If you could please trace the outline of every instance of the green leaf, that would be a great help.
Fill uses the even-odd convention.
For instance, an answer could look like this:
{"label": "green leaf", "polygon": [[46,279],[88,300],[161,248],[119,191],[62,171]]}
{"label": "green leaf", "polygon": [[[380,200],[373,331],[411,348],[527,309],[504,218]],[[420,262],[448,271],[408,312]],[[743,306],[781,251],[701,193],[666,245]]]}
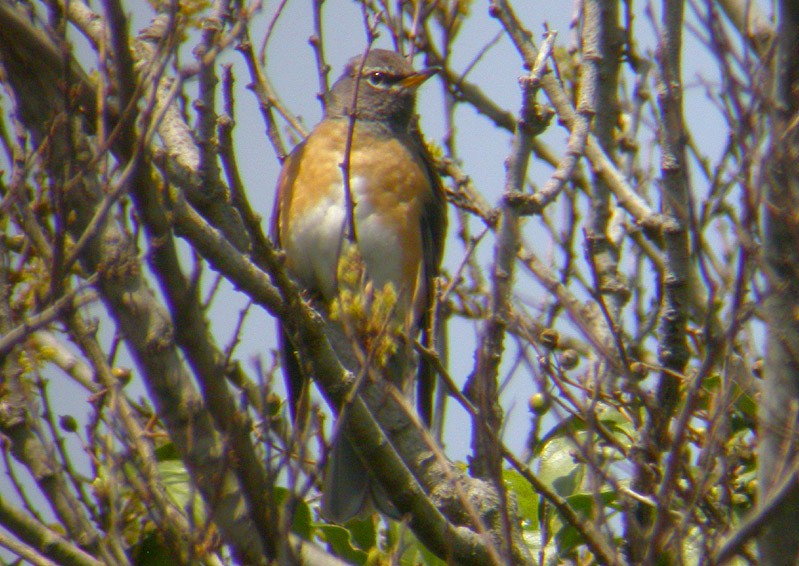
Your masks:
{"label": "green leaf", "polygon": [[582,544],[584,540],[581,534],[572,526],[566,523],[558,532],[555,537],[556,544],[558,549],[558,554],[561,558],[565,558],[573,550]]}
{"label": "green leaf", "polygon": [[[312,514],[310,508],[306,502],[300,499],[296,499],[292,524],[292,531],[299,536],[307,540],[311,539],[313,535]],[[275,487],[273,491],[273,495],[278,506],[283,506],[287,500],[290,492],[287,488],[281,487]],[[286,512],[287,508],[284,506],[282,511]]]}
{"label": "green leaf", "polygon": [[[730,394],[735,410],[731,416],[734,431],[745,429],[753,430],[757,421],[757,404],[755,399],[738,383],[737,379],[745,380],[747,375],[738,375],[736,380],[735,368],[730,368],[729,377],[731,381],[732,390]],[[704,395],[700,396],[699,408],[708,411],[712,410],[712,405],[717,399],[722,387],[722,377],[716,373],[705,378],[702,383],[702,388]],[[743,369],[739,371],[749,371]]]}
{"label": "green leaf", "polygon": [[[593,493],[581,492],[565,498],[572,508],[586,518],[591,516],[596,498]],[[607,489],[600,492],[599,498],[604,507],[614,503],[617,499],[617,493],[613,490]]]}
{"label": "green leaf", "polygon": [[[571,525],[564,522],[557,515],[551,526],[556,530],[555,539],[559,556],[563,559],[575,548],[584,544],[585,540],[581,532]],[[566,498],[567,503],[585,520],[592,520],[596,498],[594,494],[581,491]],[[609,506],[617,501],[617,493],[613,490],[607,489],[600,492],[599,499],[603,506]]]}
{"label": "green leaf", "polygon": [[350,532],[354,543],[360,548],[367,551],[377,546],[377,522],[373,516],[369,516],[364,519],[352,519],[346,523],[346,527]]}
{"label": "green leaf", "polygon": [[421,564],[428,566],[446,566],[446,562],[443,561],[430,552],[418,539],[413,532],[404,525],[392,521],[388,530],[388,538],[390,542],[389,548],[398,548],[402,551],[399,562],[400,566],[417,566]]}
{"label": "green leaf", "polygon": [[335,555],[355,564],[364,565],[368,557],[367,553],[352,544],[352,536],[349,530],[343,527],[332,524],[316,524],[316,529],[327,543],[329,548]]}
{"label": "green leaf", "polygon": [[446,566],[446,562],[442,560],[436,556],[425,547],[422,543],[417,540],[416,544],[420,554],[422,558],[423,563],[427,566]]}
{"label": "green leaf", "polygon": [[607,408],[599,413],[599,422],[606,427],[621,444],[631,444],[637,438],[638,434],[633,424],[628,416],[612,408]]}
{"label": "green leaf", "polygon": [[161,477],[162,483],[167,494],[179,508],[185,511],[191,506],[194,513],[194,519],[197,524],[203,524],[205,521],[205,515],[203,502],[198,492],[190,481],[190,477],[182,461],[180,460],[167,460],[158,462],[157,466]]}
{"label": "green leaf", "polygon": [[540,465],[538,475],[543,482],[550,486],[562,497],[568,497],[578,490],[584,477],[585,467],[576,461],[572,454],[575,449],[574,442],[568,437],[556,437],[547,442],[539,457]]}
{"label": "green leaf", "polygon": [[[204,505],[200,495],[193,486],[192,482],[183,462],[171,442],[155,450],[158,461],[158,468],[166,493],[180,509],[186,510],[190,502],[195,512],[195,520],[199,525],[205,521]],[[292,525],[292,531],[299,536],[307,540],[311,539],[313,535],[312,514],[310,508],[306,502],[301,500],[296,503]],[[274,487],[273,496],[278,505],[283,504],[287,499],[289,492],[285,487]]]}
{"label": "green leaf", "polygon": [[579,432],[585,430],[585,422],[573,416],[561,421],[542,438],[534,450],[534,456],[540,457],[550,442],[564,438],[572,438]]}
{"label": "green leaf", "polygon": [[515,496],[518,507],[519,514],[526,529],[539,530],[539,525],[538,518],[539,496],[530,484],[528,480],[515,470],[505,470],[503,473],[504,479],[509,489]]}
{"label": "green leaf", "polygon": [[[637,437],[637,433],[629,417],[613,408],[605,406],[598,411],[598,421],[622,444],[631,444]],[[541,439],[534,451],[534,456],[541,456],[549,443],[563,438],[572,439],[581,439],[581,433],[585,433],[587,429],[585,422],[576,416],[572,416],[560,422]]]}

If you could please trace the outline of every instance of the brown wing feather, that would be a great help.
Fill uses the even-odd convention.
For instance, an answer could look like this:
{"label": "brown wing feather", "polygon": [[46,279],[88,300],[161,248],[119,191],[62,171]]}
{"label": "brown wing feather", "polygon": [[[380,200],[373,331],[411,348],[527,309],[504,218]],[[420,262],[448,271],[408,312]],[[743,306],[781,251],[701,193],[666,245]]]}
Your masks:
{"label": "brown wing feather", "polygon": [[[435,280],[438,277],[443,256],[447,226],[447,214],[445,194],[441,180],[433,165],[433,159],[426,147],[418,128],[414,127],[411,132],[414,144],[425,166],[432,190],[430,200],[425,205],[420,219],[423,247],[423,265],[425,285],[425,305],[424,314],[420,322],[422,331],[422,343],[429,348],[434,345],[433,317],[436,299]],[[417,375],[417,409],[425,424],[430,427],[432,423],[433,409],[433,400],[436,374],[434,369],[425,359],[420,359]]]}
{"label": "brown wing feather", "polygon": [[[291,419],[296,420],[298,413],[298,404],[303,397],[303,392],[307,383],[295,349],[283,325],[278,321],[277,325],[278,335],[278,352],[282,368],[290,406]],[[284,208],[284,204],[289,188],[293,185],[305,146],[304,142],[296,147],[284,162],[278,181],[272,213],[269,233],[273,242],[278,248],[282,248],[281,237],[281,212]]]}

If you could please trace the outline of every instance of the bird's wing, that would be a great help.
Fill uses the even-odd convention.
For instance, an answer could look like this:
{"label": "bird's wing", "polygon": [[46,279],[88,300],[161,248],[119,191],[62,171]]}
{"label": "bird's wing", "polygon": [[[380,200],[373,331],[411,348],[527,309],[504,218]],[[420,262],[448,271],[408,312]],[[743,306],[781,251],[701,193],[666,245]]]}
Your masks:
{"label": "bird's wing", "polygon": [[[424,208],[420,219],[423,247],[423,264],[425,291],[424,314],[420,322],[422,331],[422,343],[429,348],[434,345],[434,337],[433,318],[436,300],[435,279],[438,277],[443,256],[447,227],[447,212],[445,194],[441,180],[435,168],[432,156],[426,146],[419,130],[414,126],[411,131],[414,145],[425,167],[431,188],[431,194]],[[422,358],[419,363],[417,374],[417,410],[427,426],[432,425],[433,399],[435,387],[435,369]]]}
{"label": "bird's wing", "polygon": [[[303,397],[306,381],[295,349],[283,325],[278,321],[277,325],[278,335],[278,351],[286,385],[291,417],[296,421],[298,414],[298,404]],[[269,234],[276,247],[281,248],[281,212],[284,208],[287,192],[293,184],[297,174],[300,161],[306,143],[302,141],[291,153],[285,161],[278,179],[271,219]]]}

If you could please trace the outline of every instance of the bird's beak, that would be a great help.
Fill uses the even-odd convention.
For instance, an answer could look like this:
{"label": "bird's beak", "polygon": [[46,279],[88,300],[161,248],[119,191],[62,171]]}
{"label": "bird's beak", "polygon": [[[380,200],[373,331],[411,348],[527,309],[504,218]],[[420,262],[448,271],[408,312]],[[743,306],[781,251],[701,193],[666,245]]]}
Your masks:
{"label": "bird's beak", "polygon": [[430,67],[416,72],[406,77],[397,83],[403,88],[414,89],[418,87],[428,79],[441,70],[441,67]]}

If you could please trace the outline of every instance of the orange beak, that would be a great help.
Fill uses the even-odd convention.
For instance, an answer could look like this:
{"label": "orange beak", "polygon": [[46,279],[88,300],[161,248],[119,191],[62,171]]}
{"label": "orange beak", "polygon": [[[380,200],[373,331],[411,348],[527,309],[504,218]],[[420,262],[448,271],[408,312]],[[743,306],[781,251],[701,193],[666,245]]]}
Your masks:
{"label": "orange beak", "polygon": [[403,88],[413,89],[417,88],[428,79],[441,70],[440,67],[430,67],[414,73],[406,77],[397,83],[399,85]]}

